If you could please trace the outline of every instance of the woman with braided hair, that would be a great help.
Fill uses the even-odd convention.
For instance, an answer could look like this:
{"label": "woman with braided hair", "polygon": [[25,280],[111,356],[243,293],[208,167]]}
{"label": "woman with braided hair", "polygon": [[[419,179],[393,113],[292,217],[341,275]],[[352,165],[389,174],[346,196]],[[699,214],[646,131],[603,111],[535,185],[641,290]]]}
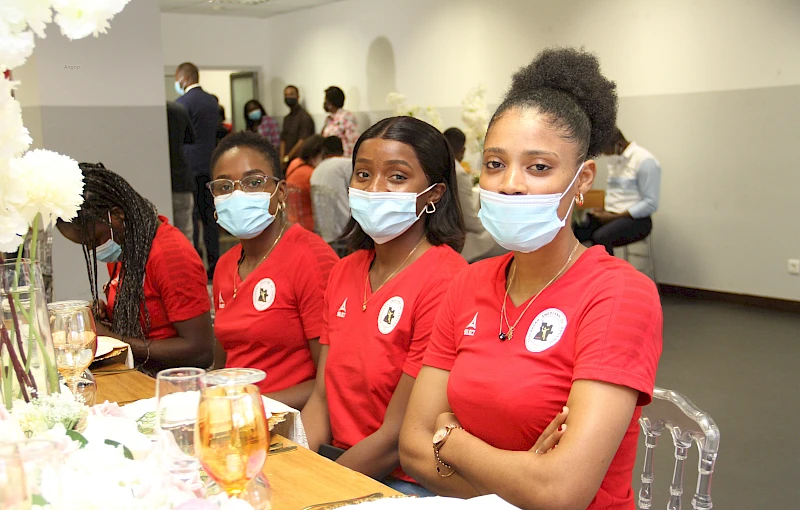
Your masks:
{"label": "woman with braided hair", "polygon": [[[159,216],[154,205],[139,194],[120,176],[98,164],[80,163],[85,183],[83,203],[76,218],[70,222],[58,221],[57,228],[69,240],[82,245],[96,314],[98,334],[119,338],[131,346],[137,365],[150,372],[170,367],[183,366],[209,367],[213,360],[214,337],[209,313],[210,303],[206,286],[207,277],[200,257],[180,231],[168,223],[167,217]],[[103,288],[107,304],[98,296],[98,262],[107,264],[110,280]]]}

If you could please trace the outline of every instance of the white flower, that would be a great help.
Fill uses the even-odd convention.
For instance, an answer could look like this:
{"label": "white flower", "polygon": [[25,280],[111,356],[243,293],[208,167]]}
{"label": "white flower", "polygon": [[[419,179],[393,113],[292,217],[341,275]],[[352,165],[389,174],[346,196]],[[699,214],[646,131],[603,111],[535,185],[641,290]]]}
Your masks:
{"label": "white flower", "polygon": [[[27,129],[23,125],[21,106],[17,100],[11,96],[12,91],[16,88],[17,82],[12,82],[4,78],[0,78],[0,159],[7,159],[21,154],[28,148],[32,141]],[[0,37],[0,49],[4,45]]]}
{"label": "white flower", "polygon": [[441,116],[439,112],[436,108],[432,107],[428,107],[426,110],[426,116],[428,123],[432,125],[442,132],[443,129],[443,121]]}
{"label": "white flower", "polygon": [[15,158],[10,161],[10,169],[27,183],[24,197],[12,197],[18,204],[17,209],[30,224],[37,214],[41,214],[45,221],[52,221],[58,218],[69,220],[75,217],[82,203],[83,183],[82,173],[76,161],[68,157],[51,151],[38,149],[28,152],[21,158]]}
{"label": "white flower", "polygon": [[44,31],[46,24],[52,21],[51,0],[3,0],[0,4],[0,19],[6,23],[17,32],[25,30],[26,25],[41,38],[45,37]]}
{"label": "white flower", "polygon": [[462,101],[462,119],[467,128],[465,132],[468,144],[472,151],[480,152],[488,128],[489,114],[485,97],[486,95],[486,89],[483,85],[479,85],[470,91],[468,95]]}
{"label": "white flower", "polygon": [[0,20],[0,71],[3,71],[21,66],[31,56],[34,46],[34,37],[31,31],[14,32],[10,26]]}
{"label": "white flower", "polygon": [[46,432],[49,428],[45,415],[41,410],[34,406],[21,400],[15,400],[12,407],[11,414],[13,418],[17,420],[20,428],[26,437],[32,437]]}
{"label": "white flower", "polygon": [[96,37],[101,33],[105,33],[109,27],[109,21],[125,7],[129,0],[53,0],[53,8],[56,12],[55,21],[61,28],[61,33],[71,39],[80,39],[92,34]]}
{"label": "white flower", "polygon": [[390,92],[387,97],[387,103],[394,106],[399,105],[404,105],[406,101],[406,95],[395,92]]}

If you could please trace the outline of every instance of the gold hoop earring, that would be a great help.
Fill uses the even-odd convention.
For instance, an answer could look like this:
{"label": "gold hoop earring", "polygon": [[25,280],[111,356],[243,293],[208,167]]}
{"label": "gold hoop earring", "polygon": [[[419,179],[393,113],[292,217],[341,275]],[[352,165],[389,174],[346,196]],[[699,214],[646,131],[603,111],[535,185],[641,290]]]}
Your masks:
{"label": "gold hoop earring", "polygon": [[[430,202],[426,205],[425,209],[425,213],[430,214],[432,214],[436,212],[436,208],[435,203],[431,202]],[[429,207],[431,208],[429,211]]]}
{"label": "gold hoop earring", "polygon": [[218,215],[216,209],[213,214],[213,216],[216,222],[217,220],[218,222]]}
{"label": "gold hoop earring", "polygon": [[575,197],[575,202],[578,207],[580,207],[584,205],[584,195],[581,193],[579,193],[578,196]]}

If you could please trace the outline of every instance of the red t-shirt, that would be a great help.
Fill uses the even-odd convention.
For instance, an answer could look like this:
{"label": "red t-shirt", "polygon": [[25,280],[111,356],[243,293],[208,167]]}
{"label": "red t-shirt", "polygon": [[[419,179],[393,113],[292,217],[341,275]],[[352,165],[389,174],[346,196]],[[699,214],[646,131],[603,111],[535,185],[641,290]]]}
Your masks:
{"label": "red t-shirt", "polygon": [[[195,249],[178,229],[169,224],[166,217],[159,216],[161,223],[154,237],[145,269],[144,290],[146,307],[150,317],[150,330],[145,332],[146,339],[155,340],[177,337],[178,333],[172,324],[197,317],[210,310],[207,287],[207,274],[199,255]],[[105,289],[108,305],[109,317],[113,317],[113,309],[122,268],[122,262],[107,264],[111,279]],[[145,328],[145,318],[143,313],[140,320]]]}
{"label": "red t-shirt", "polygon": [[[566,403],[573,381],[580,379],[591,379],[630,387],[640,392],[638,407],[651,401],[662,344],[662,312],[658,293],[653,283],[626,262],[608,255],[602,247],[593,247],[584,253],[564,275],[541,293],[520,321],[511,340],[503,342],[498,337],[507,270],[514,254],[510,254],[474,264],[455,279],[441,307],[423,364],[450,371],[447,395],[452,410],[466,430],[496,448],[514,451],[527,451],[534,445],[540,434]],[[640,410],[637,406],[626,434],[589,509],[633,509],[632,474],[636,456]],[[509,298],[506,305],[509,322],[513,325],[528,303],[515,307]]]}
{"label": "red t-shirt", "polygon": [[[373,295],[367,281],[368,272],[375,255],[374,251],[361,250],[341,260],[333,270],[325,297],[324,319],[327,326],[319,342],[330,345],[325,370],[326,391],[334,446],[348,449],[376,431],[382,424],[387,407],[403,372],[415,378],[419,372],[438,308],[453,277],[466,266],[464,259],[447,245],[431,248],[382,287]],[[393,475],[411,482],[398,466]],[[366,311],[362,311],[365,288],[369,299]]]}
{"label": "red t-shirt", "polygon": [[[217,264],[213,281],[213,296],[215,308],[215,334],[227,353],[226,367],[241,367],[256,368],[266,371],[268,377],[258,385],[263,393],[279,391],[314,378],[316,370],[307,341],[321,336],[323,325],[322,314],[325,289],[330,272],[338,259],[334,251],[318,236],[294,224],[288,228],[268,258],[241,282],[237,266],[243,250],[239,244],[222,256]],[[234,297],[234,281],[238,296]]]}
{"label": "red t-shirt", "polygon": [[314,231],[314,225],[313,212],[310,193],[311,186],[309,181],[315,168],[305,163],[301,158],[295,158],[289,165],[286,171],[286,181],[289,188],[289,195],[287,200],[289,221],[297,224],[310,231]]}

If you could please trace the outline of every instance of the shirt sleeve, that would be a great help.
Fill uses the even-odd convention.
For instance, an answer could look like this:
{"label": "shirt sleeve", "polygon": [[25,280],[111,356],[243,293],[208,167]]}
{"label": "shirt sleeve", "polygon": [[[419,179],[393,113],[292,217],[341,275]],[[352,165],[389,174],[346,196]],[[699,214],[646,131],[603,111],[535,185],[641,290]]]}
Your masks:
{"label": "shirt sleeve", "polygon": [[658,362],[661,353],[663,320],[659,297],[654,285],[648,278],[632,269],[623,274],[615,273],[598,283],[598,289],[590,305],[579,320],[576,341],[573,380],[595,380],[628,387],[640,392],[637,405],[646,405],[651,401]]}
{"label": "shirt sleeve", "polygon": [[642,199],[628,209],[629,214],[636,219],[649,217],[656,212],[658,206],[660,193],[661,169],[657,161],[653,159],[647,159],[641,163],[637,171],[637,184],[641,198]]}
{"label": "shirt sleeve", "polygon": [[356,117],[351,113],[345,118],[344,135],[342,139],[344,147],[344,155],[352,155],[353,150],[358,138]]}
{"label": "shirt sleeve", "polygon": [[210,311],[210,304],[207,287],[208,277],[199,255],[184,238],[180,239],[166,236],[160,239],[156,238],[153,243],[159,242],[158,251],[148,264],[146,278],[152,278],[160,295],[166,311],[168,320],[172,323],[188,320]]}
{"label": "shirt sleeve", "polygon": [[311,136],[315,133],[315,125],[313,119],[308,113],[300,117],[300,123],[299,138],[303,139],[307,138]]}
{"label": "shirt sleeve", "polygon": [[429,344],[425,353],[422,364],[447,371],[451,370],[456,358],[457,346],[454,333],[454,316],[459,288],[458,281],[454,281],[447,290],[446,294],[442,300],[432,330]]}
{"label": "shirt sleeve", "polygon": [[306,340],[322,337],[327,328],[326,305],[326,290],[330,273],[337,260],[336,255],[327,244],[320,242],[310,245],[304,262],[301,266],[302,270],[297,272],[298,276],[297,289],[297,299],[301,320]]}

